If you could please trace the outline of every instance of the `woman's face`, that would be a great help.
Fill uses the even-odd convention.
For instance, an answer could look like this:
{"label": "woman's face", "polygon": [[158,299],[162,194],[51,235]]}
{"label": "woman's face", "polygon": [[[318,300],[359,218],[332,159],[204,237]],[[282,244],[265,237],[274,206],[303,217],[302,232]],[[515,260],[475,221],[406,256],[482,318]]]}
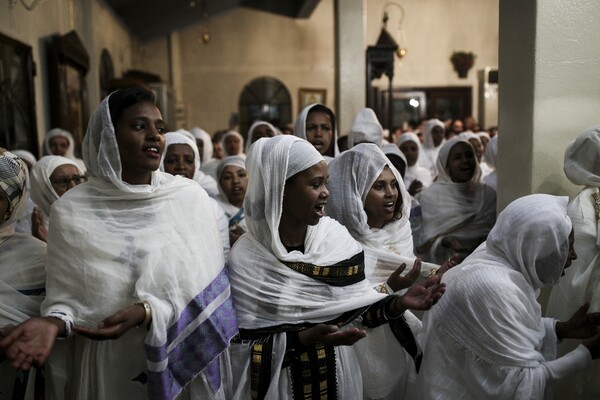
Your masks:
{"label": "woman's face", "polygon": [[476,168],[476,158],[473,150],[471,146],[462,142],[460,142],[453,146],[449,153],[447,164],[447,171],[453,182],[461,183],[469,181],[474,176]]}
{"label": "woman's face", "polygon": [[9,208],[9,202],[8,197],[4,191],[0,189],[0,221],[2,221],[6,220],[6,218]]}
{"label": "woman's face", "polygon": [[255,128],[253,132],[252,139],[252,143],[253,143],[259,139],[265,137],[271,137],[275,136],[275,131],[265,124],[261,124],[256,127]]}
{"label": "woman's face", "polygon": [[364,207],[367,217],[367,222],[370,228],[383,228],[386,222],[394,221],[397,203],[399,196],[398,183],[390,168],[386,166],[382,172],[373,184],[369,191],[365,200]]}
{"label": "woman's face", "polygon": [[306,121],[306,127],[305,129],[307,141],[311,143],[322,155],[326,153],[330,146],[333,138],[333,124],[330,117],[327,113],[318,111],[308,113]]}
{"label": "woman's face", "polygon": [[222,159],[224,155],[223,149],[222,148],[220,144],[220,142],[213,142],[213,158],[218,159]]}
{"label": "woman's face", "polygon": [[86,180],[84,176],[80,175],[79,170],[74,165],[68,164],[63,164],[54,169],[52,173],[49,178],[52,186],[57,195],[60,197],[68,191]]}
{"label": "woman's face", "polygon": [[444,138],[444,131],[442,127],[438,126],[434,126],[431,131],[431,136],[435,147],[439,146]]}
{"label": "woman's face", "polygon": [[564,269],[565,269],[571,266],[573,260],[577,259],[577,255],[574,246],[574,230],[572,229],[568,238],[569,247],[569,251],[567,259],[561,276],[564,276],[565,272]]}
{"label": "woman's face", "polygon": [[419,146],[412,141],[407,141],[400,146],[400,150],[402,151],[406,158],[408,166],[410,167],[414,166],[417,162],[419,155]]}
{"label": "woman's face", "polygon": [[330,193],[327,188],[328,174],[326,161],[322,161],[309,168],[293,176],[286,181],[283,198],[282,213],[280,225],[288,224],[293,227],[304,228],[309,225],[316,225],[324,214],[325,206]]}
{"label": "woman's face", "polygon": [[247,171],[242,167],[233,165],[229,165],[224,168],[221,174],[219,182],[230,203],[237,207],[241,207],[244,199],[247,187],[248,181]]}
{"label": "woman's face", "polygon": [[236,155],[240,154],[241,150],[241,142],[240,138],[235,135],[229,135],[225,140],[224,144],[226,152],[229,155]]}
{"label": "woman's face", "polygon": [[156,106],[149,102],[141,102],[126,108],[123,113],[115,128],[122,169],[122,180],[131,184],[149,184],[151,180],[151,174],[159,168],[162,153],[164,149],[164,135],[167,129],[160,112]]}
{"label": "woman's face", "polygon": [[62,136],[53,136],[49,141],[49,147],[52,155],[65,156],[67,152],[69,145],[68,139]]}
{"label": "woman's face", "polygon": [[163,163],[165,171],[166,172],[172,175],[180,175],[189,179],[193,179],[195,171],[195,155],[192,148],[186,144],[174,144],[169,146]]}
{"label": "woman's face", "polygon": [[480,140],[474,139],[469,139],[469,141],[473,147],[477,160],[480,164],[483,155],[484,149],[482,144]]}

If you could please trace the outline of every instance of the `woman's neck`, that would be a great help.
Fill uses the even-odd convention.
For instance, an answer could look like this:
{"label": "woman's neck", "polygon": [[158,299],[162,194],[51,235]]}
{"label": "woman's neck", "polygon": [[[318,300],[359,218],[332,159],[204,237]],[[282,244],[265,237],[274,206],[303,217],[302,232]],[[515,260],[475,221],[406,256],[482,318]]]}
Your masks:
{"label": "woman's neck", "polygon": [[304,241],[306,236],[307,229],[307,225],[298,226],[298,225],[286,223],[283,221],[281,221],[278,229],[279,233],[280,239],[283,245],[287,247],[296,247],[304,245]]}

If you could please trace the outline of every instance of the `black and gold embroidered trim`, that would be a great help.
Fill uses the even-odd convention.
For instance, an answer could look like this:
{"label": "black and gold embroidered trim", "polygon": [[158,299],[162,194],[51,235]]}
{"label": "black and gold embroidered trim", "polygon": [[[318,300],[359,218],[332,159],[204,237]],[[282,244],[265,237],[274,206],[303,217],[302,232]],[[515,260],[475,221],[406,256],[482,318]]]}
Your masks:
{"label": "black and gold embroidered trim", "polygon": [[290,367],[293,395],[295,399],[309,400],[318,399],[329,399],[333,400],[337,399],[336,363],[334,346],[321,343],[317,343],[299,353],[295,360],[291,362]]}
{"label": "black and gold embroidered trim", "polygon": [[359,282],[365,279],[364,266],[364,252],[360,252],[351,258],[329,266],[318,266],[313,264],[298,262],[289,262],[280,260],[283,264],[295,271],[333,286],[348,286]]}

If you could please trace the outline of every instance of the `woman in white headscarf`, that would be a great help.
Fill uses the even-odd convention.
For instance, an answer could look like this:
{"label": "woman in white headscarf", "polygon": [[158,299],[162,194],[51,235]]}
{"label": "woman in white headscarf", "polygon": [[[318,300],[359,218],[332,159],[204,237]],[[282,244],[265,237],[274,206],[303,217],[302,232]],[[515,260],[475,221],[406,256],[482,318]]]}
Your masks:
{"label": "woman in white headscarf", "polygon": [[426,191],[420,193],[417,197],[421,205],[423,228],[421,243],[418,247],[418,254],[422,255],[424,260],[440,264],[457,252],[461,260],[472,252],[483,241],[494,224],[496,213],[496,198],[495,191],[480,182],[480,170],[472,147],[469,141],[465,139],[454,138],[444,144],[440,151],[437,163],[438,170],[437,179]]}
{"label": "woman in white headscarf", "polygon": [[85,172],[86,168],[84,161],[76,157],[74,153],[75,149],[75,143],[71,133],[61,128],[54,128],[47,132],[44,142],[45,151],[47,155],[56,155],[68,158],[76,162],[81,170]]}
{"label": "woman in white headscarf", "polygon": [[237,155],[245,158],[244,149],[244,139],[240,133],[236,131],[231,130],[226,133],[222,136],[220,143],[222,149],[224,153],[224,157]]}
{"label": "woman in white headscarf", "polygon": [[339,154],[337,143],[337,128],[335,116],[332,110],[322,104],[316,103],[309,105],[303,109],[296,119],[294,126],[294,135],[311,143],[324,158],[327,163],[333,158]]}
{"label": "woman in white headscarf", "polygon": [[498,145],[498,137],[494,136],[487,144],[485,153],[484,158],[486,163],[490,169],[490,173],[483,178],[483,182],[487,185],[497,191],[497,173],[496,169],[497,167]]}
{"label": "woman in white headscarf", "polygon": [[[600,170],[598,163],[600,156],[600,124],[585,130],[566,148],[564,162],[564,173],[574,185],[584,186],[579,193],[570,203],[567,212],[572,221],[575,238],[575,247],[578,256],[559,283],[552,289],[547,308],[548,316],[563,319],[567,318],[584,302],[590,302],[590,311],[596,312],[600,311],[600,234],[598,222],[600,215]],[[594,399],[600,397],[600,383],[597,379],[599,366],[595,365],[592,372],[575,376],[561,385],[561,398],[584,399]],[[566,341],[559,344],[559,353],[564,354],[573,349],[577,344],[571,341]]]}
{"label": "woman in white headscarf", "polygon": [[474,150],[478,162],[481,170],[481,178],[482,182],[487,175],[492,171],[484,160],[485,147],[479,135],[469,131],[467,132],[463,132],[456,136],[459,138],[467,139],[471,144]]}
{"label": "woman in white headscarf", "polygon": [[190,132],[195,138],[198,149],[200,156],[200,163],[205,164],[212,160],[213,150],[212,140],[210,135],[204,130],[198,127],[193,127]]}
{"label": "woman in white headscarf", "polygon": [[40,240],[46,242],[47,238],[47,231],[51,207],[54,202],[65,193],[77,185],[86,181],[83,171],[79,167],[73,160],[60,156],[43,156],[33,168],[31,172],[31,198],[38,208],[33,213],[32,234]]}
{"label": "woman in white headscarf", "polygon": [[374,111],[369,108],[364,108],[356,114],[351,124],[348,134],[348,147],[351,148],[360,143],[373,143],[380,147],[382,146],[384,131]]}
{"label": "woman in white headscarf", "polygon": [[[0,147],[0,336],[1,340],[16,325],[31,317],[39,315],[40,306],[45,290],[45,276],[46,244],[29,235],[15,233],[11,226],[21,215],[25,210],[28,197],[28,171],[25,163],[12,153]],[[0,397],[8,399],[23,398],[27,385],[27,377],[10,368],[10,362],[4,359],[4,352],[0,349]],[[30,374],[30,383],[35,381],[34,375]],[[33,391],[31,387],[30,392],[33,396]]]}
{"label": "woman in white headscarf", "polygon": [[447,141],[444,137],[445,130],[445,126],[443,122],[437,119],[432,119],[425,122],[423,130],[423,145],[420,150],[419,159],[419,164],[424,167],[429,169],[433,177],[437,174],[437,170],[436,165],[439,152],[442,146]]}
{"label": "woman in white headscarf", "polygon": [[72,375],[67,378],[67,398],[124,399],[222,398],[219,357],[237,331],[219,233],[206,192],[190,180],[158,171],[166,128],[151,92],[140,88],[130,88],[115,92],[105,98],[91,118],[83,144],[84,156],[90,176],[89,181],[73,189],[54,203],[49,228],[46,294],[41,310],[43,318],[33,318],[20,325],[0,343],[15,368],[25,369],[44,362],[57,336],[67,336],[76,331]]}
{"label": "woman in white headscarf", "polygon": [[587,306],[581,307],[566,323],[543,317],[537,298],[542,287],[556,284],[565,269],[576,256],[573,245],[571,222],[566,214],[567,198],[538,194],[517,199],[501,212],[485,243],[462,263],[445,274],[443,280],[448,286],[443,298],[424,318],[424,359],[418,379],[419,398],[477,399],[543,399],[548,385],[570,374],[590,368],[592,359],[600,357],[600,345],[597,339],[556,360],[556,341],[565,338],[590,338],[599,331],[600,314],[586,314]]}
{"label": "woman in white headscarf", "polygon": [[199,151],[194,141],[185,134],[180,132],[169,132],[165,134],[165,147],[161,161],[160,170],[168,173],[172,175],[179,175],[196,182],[211,196],[209,200],[216,219],[219,231],[223,244],[223,248],[225,257],[228,255],[230,248],[228,220],[222,209],[214,198],[218,192],[217,184],[214,179],[200,171]]}
{"label": "woman in white headscarf", "polygon": [[404,183],[408,190],[413,196],[429,187],[433,181],[432,175],[429,169],[418,164],[418,162],[421,152],[421,144],[418,136],[410,132],[406,132],[401,135],[397,141],[397,145],[406,157],[407,161],[407,168],[404,177]]}
{"label": "woman in white headscarf", "polygon": [[242,157],[236,156],[231,156],[223,158],[219,164],[217,172],[220,195],[216,199],[228,220],[229,238],[232,246],[241,235],[247,231],[243,204],[248,182],[248,175],[246,170],[245,161]]}
{"label": "woman in white headscarf", "polygon": [[260,120],[257,120],[252,124],[248,130],[246,143],[245,148],[245,152],[247,155],[249,148],[254,142],[263,137],[271,137],[279,135],[281,133],[278,129],[268,122]]}
{"label": "woman in white headscarf", "polygon": [[[31,234],[32,230],[31,221],[31,216],[33,212],[35,205],[31,199],[32,198],[28,198],[26,210],[22,214],[20,218],[13,225],[15,232],[23,233],[27,234]],[[30,173],[32,169],[35,165],[37,161],[36,157],[30,152],[26,150],[12,150],[11,152],[25,162]],[[28,179],[28,186],[30,182]]]}
{"label": "woman in white headscarf", "polygon": [[[244,205],[248,232],[239,239],[231,252],[228,264],[242,342],[231,346],[234,391],[230,398],[288,399],[321,397],[347,399],[363,399],[363,387],[367,396],[384,397],[397,385],[403,374],[396,369],[397,356],[404,352],[397,341],[368,341],[385,336],[374,333],[390,320],[397,329],[407,326],[402,319],[395,319],[408,307],[429,308],[433,300],[441,295],[442,288],[413,287],[403,296],[387,296],[374,290],[364,276],[362,248],[338,222],[323,215],[327,199],[327,166],[322,156],[306,141],[291,136],[283,135],[257,141],[250,149],[247,164],[250,179]],[[367,360],[373,353],[371,346],[383,348],[391,363],[386,364],[383,359]],[[365,340],[365,326],[373,328]],[[360,366],[356,359],[361,356]],[[362,325],[357,319],[362,316]]]}

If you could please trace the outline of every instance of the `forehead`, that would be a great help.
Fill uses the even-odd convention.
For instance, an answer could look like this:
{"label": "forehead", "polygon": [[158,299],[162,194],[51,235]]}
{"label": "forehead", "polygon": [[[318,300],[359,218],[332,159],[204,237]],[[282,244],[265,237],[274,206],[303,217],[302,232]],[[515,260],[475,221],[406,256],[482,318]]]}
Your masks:
{"label": "forehead", "polygon": [[245,171],[245,168],[238,165],[227,165],[227,166],[223,168],[223,170],[222,174],[227,173],[234,173],[242,171]]}
{"label": "forehead", "polygon": [[457,153],[461,153],[465,152],[473,150],[472,149],[472,147],[468,144],[463,142],[459,142],[452,147],[449,153],[450,156]]}
{"label": "forehead", "polygon": [[124,109],[121,118],[118,122],[139,118],[145,118],[153,121],[160,120],[162,121],[162,116],[158,108],[152,103],[144,101],[132,105]]}
{"label": "forehead", "polygon": [[396,179],[391,169],[386,165],[381,173],[377,178],[375,181],[380,181],[382,180],[387,181],[391,181]]}
{"label": "forehead", "polygon": [[167,155],[175,155],[179,154],[194,155],[193,149],[189,146],[190,145],[180,143],[178,144],[174,144],[170,145],[167,149]]}
{"label": "forehead", "polygon": [[325,120],[327,122],[331,123],[331,118],[329,114],[323,111],[310,111],[307,117],[307,122],[312,121],[321,121]]}
{"label": "forehead", "polygon": [[79,173],[78,168],[71,164],[62,164],[55,168],[52,173],[51,177],[63,175],[75,175]]}
{"label": "forehead", "polygon": [[66,137],[57,135],[49,139],[49,142],[52,143],[56,143],[61,142],[65,144],[68,144],[68,140]]}

